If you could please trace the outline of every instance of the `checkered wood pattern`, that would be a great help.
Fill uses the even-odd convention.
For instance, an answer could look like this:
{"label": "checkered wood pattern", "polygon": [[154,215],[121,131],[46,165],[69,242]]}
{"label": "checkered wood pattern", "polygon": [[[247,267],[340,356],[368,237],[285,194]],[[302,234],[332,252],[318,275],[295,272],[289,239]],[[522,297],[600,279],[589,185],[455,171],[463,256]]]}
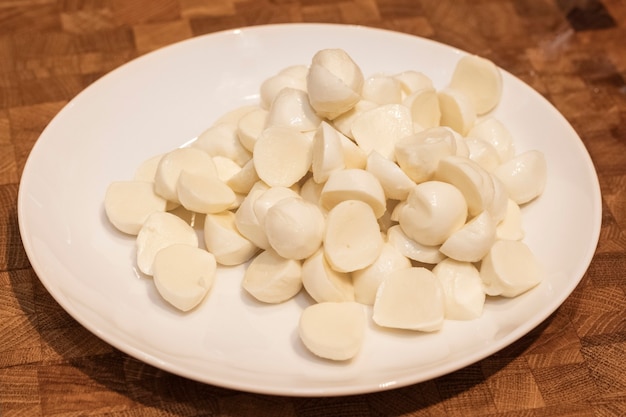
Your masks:
{"label": "checkered wood pattern", "polygon": [[[0,0],[0,416],[96,416],[119,417],[160,416],[299,416],[386,416],[601,417],[626,415],[626,86],[626,2],[620,0],[127,0]],[[341,398],[286,398],[249,394],[197,383],[148,366],[112,348],[80,326],[54,302],[31,269],[20,240],[16,210],[18,183],[29,151],[48,122],[76,94],[104,74],[142,54],[177,41],[223,29],[280,22],[332,22],[381,27],[434,39],[487,57],[528,83],[553,102],[579,132],[597,167],[603,194],[603,215],[601,236],[596,256],[578,288],[554,315],[513,345],[474,365],[431,381],[387,392]]]}

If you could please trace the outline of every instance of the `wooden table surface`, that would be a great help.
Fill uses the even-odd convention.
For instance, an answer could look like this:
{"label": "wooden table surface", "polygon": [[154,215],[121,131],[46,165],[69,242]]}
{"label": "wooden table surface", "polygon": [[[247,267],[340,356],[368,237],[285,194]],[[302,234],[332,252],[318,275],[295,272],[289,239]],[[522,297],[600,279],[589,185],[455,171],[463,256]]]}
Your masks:
{"label": "wooden table surface", "polygon": [[[622,0],[414,0],[0,0],[0,417],[27,416],[321,416],[556,416],[597,417],[626,415],[626,122],[626,2]],[[603,212],[601,234],[595,257],[577,289],[551,317],[513,345],[469,367],[431,381],[380,393],[333,398],[294,398],[257,395],[201,384],[155,369],[111,347],[80,326],[47,293],[30,266],[19,235],[16,205],[20,176],[29,152],[46,125],[75,95],[104,74],[142,54],[187,38],[236,27],[285,22],[330,22],[379,27],[430,38],[487,57],[533,86],[559,109],[579,133],[596,166],[602,190]]]}

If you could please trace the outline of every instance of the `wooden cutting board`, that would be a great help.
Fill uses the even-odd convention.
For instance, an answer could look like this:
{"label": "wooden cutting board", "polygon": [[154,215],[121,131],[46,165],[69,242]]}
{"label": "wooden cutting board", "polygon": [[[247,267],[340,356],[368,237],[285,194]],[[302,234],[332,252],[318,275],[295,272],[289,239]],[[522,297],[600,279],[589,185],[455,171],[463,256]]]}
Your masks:
{"label": "wooden cutting board", "polygon": [[[619,0],[475,0],[451,1],[362,0],[348,1],[305,0],[0,0],[0,416],[124,416],[400,416],[597,417],[626,415],[626,126],[626,109],[626,3]],[[554,104],[577,130],[595,163],[603,194],[603,214],[600,241],[593,262],[577,289],[552,316],[520,340],[496,354],[457,372],[421,384],[379,393],[336,398],[288,398],[250,394],[197,383],[151,367],[112,348],[79,325],[50,296],[31,269],[20,239],[16,209],[20,176],[29,153],[45,126],[69,100],[99,77],[142,54],[177,41],[212,32],[244,26],[285,22],[330,22],[380,27],[430,38],[487,57],[532,86]]]}

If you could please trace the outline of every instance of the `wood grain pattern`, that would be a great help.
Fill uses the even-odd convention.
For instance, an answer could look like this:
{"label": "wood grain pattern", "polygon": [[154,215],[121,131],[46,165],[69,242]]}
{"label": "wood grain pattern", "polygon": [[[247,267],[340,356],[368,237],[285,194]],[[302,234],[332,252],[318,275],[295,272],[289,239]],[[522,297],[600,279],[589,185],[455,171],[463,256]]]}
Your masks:
{"label": "wood grain pattern", "polygon": [[[626,415],[626,75],[626,3],[622,0],[272,0],[0,0],[0,416],[98,416],[117,417],[154,416],[298,416],[384,416],[601,417]],[[492,356],[449,375],[409,387],[379,393],[338,398],[287,398],[250,394],[197,383],[151,367],[112,348],[82,327],[57,305],[31,269],[20,239],[16,209],[19,179],[30,150],[47,124],[70,99],[98,78],[135,57],[180,40],[225,29],[280,22],[332,22],[379,27],[431,38],[489,58],[538,90],[562,112],[580,134],[597,168],[603,195],[602,233],[594,260],[578,288],[554,314],[522,339]]]}

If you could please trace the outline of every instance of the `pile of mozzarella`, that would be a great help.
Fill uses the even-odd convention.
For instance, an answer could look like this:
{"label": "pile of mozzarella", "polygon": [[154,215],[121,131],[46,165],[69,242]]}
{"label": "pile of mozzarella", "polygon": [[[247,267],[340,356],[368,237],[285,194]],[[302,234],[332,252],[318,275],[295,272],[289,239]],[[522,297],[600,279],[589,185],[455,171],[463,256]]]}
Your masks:
{"label": "pile of mozzarella", "polygon": [[[516,153],[511,132],[491,114],[503,94],[500,70],[488,59],[470,55],[459,58],[447,87],[437,90],[427,75],[411,70],[396,74],[376,74],[368,78],[343,49],[318,50],[309,65],[291,66],[265,80],[260,87],[260,103],[231,110],[220,118],[190,144],[141,163],[134,180],[110,183],[105,196],[105,211],[111,223],[122,232],[136,236],[136,263],[140,271],[153,279],[160,296],[180,310],[188,312],[207,298],[219,265],[247,264],[241,286],[261,303],[285,303],[304,289],[313,302],[301,312],[298,332],[304,345],[315,355],[332,360],[348,360],[357,354],[363,342],[369,313],[379,327],[431,332],[441,328],[445,319],[468,320],[480,317],[487,296],[515,297],[537,285],[543,279],[540,264],[526,244],[520,207],[538,197],[544,190],[547,172],[545,157],[538,150]],[[197,234],[199,217],[204,221]]]}

